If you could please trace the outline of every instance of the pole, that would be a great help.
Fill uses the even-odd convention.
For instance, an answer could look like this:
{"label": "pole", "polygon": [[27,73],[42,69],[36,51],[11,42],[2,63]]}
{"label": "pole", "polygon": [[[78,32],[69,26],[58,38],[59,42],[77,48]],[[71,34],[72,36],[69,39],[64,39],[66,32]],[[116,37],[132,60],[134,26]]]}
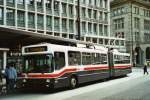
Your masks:
{"label": "pole", "polygon": [[76,1],[78,2],[77,5],[77,11],[78,15],[77,18],[78,30],[78,34],[77,38],[79,41],[81,36],[80,25],[80,0]]}
{"label": "pole", "polygon": [[134,45],[133,38],[133,22],[132,17],[133,19],[132,10],[132,0],[131,2],[131,50],[132,60],[133,68],[134,66],[134,52],[133,43]]}

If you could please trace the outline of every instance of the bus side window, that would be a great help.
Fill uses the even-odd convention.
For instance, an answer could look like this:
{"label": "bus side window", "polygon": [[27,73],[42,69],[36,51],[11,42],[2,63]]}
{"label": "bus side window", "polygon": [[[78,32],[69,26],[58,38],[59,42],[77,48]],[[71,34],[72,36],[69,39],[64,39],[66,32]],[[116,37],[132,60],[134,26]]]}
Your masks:
{"label": "bus side window", "polygon": [[54,55],[55,65],[55,69],[58,70],[64,67],[65,65],[65,53],[63,52],[55,52]]}
{"label": "bus side window", "polygon": [[70,51],[68,53],[68,64],[71,65],[80,65],[81,63],[81,53],[80,52]]}

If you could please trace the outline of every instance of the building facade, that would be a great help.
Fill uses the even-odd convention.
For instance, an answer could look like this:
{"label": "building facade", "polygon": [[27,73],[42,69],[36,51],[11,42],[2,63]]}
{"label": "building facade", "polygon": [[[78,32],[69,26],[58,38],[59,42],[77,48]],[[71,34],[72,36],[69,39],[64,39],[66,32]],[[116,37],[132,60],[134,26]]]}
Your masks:
{"label": "building facade", "polygon": [[[11,29],[16,30],[19,34],[18,30],[22,30],[26,32],[27,34],[34,33],[43,36],[45,36],[50,37],[48,36],[59,37],[65,39],[75,40],[78,33],[78,1],[76,0],[0,0],[0,26],[3,27]],[[81,36],[80,40],[82,41],[95,43],[96,44],[100,44],[109,47],[117,48],[121,48],[122,51],[126,51],[125,48],[125,40],[124,38],[120,38],[112,37],[110,34],[110,1],[108,0],[79,0],[80,4],[80,28]],[[0,35],[3,34],[1,31]]]}
{"label": "building facade", "polygon": [[143,65],[146,60],[150,59],[150,1],[148,0],[115,0],[111,2],[111,29],[113,34],[112,35],[116,37],[126,38],[126,43],[127,51],[132,53],[134,63],[138,65]]}

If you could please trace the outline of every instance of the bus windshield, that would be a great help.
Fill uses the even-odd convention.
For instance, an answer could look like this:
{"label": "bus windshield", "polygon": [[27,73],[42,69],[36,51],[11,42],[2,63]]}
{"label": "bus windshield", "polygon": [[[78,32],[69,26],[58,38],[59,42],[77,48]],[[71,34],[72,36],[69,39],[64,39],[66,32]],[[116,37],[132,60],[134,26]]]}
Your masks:
{"label": "bus windshield", "polygon": [[48,73],[53,72],[54,69],[53,66],[54,68],[53,63],[53,59],[52,55],[32,55],[28,56],[25,56],[24,59],[24,71],[22,72],[33,73]]}

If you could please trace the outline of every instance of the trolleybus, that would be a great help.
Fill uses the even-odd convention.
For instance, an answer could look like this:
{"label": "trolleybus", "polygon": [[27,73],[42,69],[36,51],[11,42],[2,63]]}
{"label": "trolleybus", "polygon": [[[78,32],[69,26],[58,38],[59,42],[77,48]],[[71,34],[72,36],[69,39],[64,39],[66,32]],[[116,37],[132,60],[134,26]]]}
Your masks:
{"label": "trolleybus", "polygon": [[66,87],[70,86],[68,87],[74,88],[79,84],[87,82],[94,81],[98,80],[112,77],[125,75],[131,72],[131,69],[130,54],[125,53],[121,53],[115,50],[109,51],[105,48],[103,47],[97,48],[99,49],[93,48],[85,48],[79,47],[65,46],[52,44],[48,43],[43,43],[45,44],[39,44],[35,45],[25,46],[22,49],[23,60],[24,62],[23,66],[22,71],[18,76],[17,85],[22,87],[31,86],[29,87],[37,86],[37,85],[51,88]]}

